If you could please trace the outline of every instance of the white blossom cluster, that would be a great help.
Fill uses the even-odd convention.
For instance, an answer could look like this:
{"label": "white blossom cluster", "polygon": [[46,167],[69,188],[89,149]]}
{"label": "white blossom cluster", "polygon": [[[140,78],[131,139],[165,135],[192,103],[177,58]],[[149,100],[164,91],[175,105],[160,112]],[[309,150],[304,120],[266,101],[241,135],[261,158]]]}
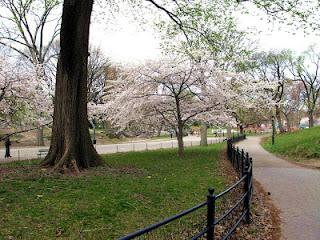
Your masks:
{"label": "white blossom cluster", "polygon": [[16,125],[22,126],[27,125],[41,125],[50,121],[52,113],[52,99],[49,95],[42,80],[37,78],[37,69],[24,68],[24,64],[13,63],[3,58],[0,58],[0,123],[1,127],[6,127]]}
{"label": "white blossom cluster", "polygon": [[255,80],[244,74],[235,73],[218,70],[213,62],[205,61],[198,63],[188,60],[174,58],[153,62],[125,71],[120,78],[107,84],[110,88],[106,99],[106,104],[98,106],[91,106],[89,111],[101,116],[109,121],[120,130],[127,129],[132,123],[139,124],[147,128],[154,127],[165,122],[168,128],[179,131],[179,126],[184,126],[195,121],[203,121],[214,124],[232,125],[236,124],[233,114],[238,108],[245,108],[256,109],[262,106],[272,106],[272,101],[267,89],[272,87],[269,83]]}

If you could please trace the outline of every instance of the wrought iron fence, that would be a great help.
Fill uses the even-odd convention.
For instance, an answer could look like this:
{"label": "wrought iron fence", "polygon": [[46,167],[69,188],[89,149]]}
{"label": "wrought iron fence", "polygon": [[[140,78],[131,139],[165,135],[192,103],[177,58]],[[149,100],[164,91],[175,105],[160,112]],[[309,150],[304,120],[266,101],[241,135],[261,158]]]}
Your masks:
{"label": "wrought iron fence", "polygon": [[[171,223],[183,220],[181,219],[198,211],[205,211],[205,213],[201,215],[203,221],[205,221],[203,226],[197,224],[197,232],[192,231],[180,233],[180,235],[177,235],[175,226],[166,230],[172,233],[165,233],[166,235],[165,239],[190,239],[194,240],[199,239],[215,240],[219,239],[224,240],[228,239],[242,222],[250,223],[250,207],[252,192],[253,181],[252,180],[252,159],[250,158],[248,153],[245,153],[234,146],[235,142],[245,139],[245,135],[241,135],[227,140],[227,154],[228,158],[239,175],[239,180],[231,186],[222,192],[216,195],[214,189],[209,189],[206,201],[199,204],[176,215],[170,217],[162,221],[120,238],[119,240],[142,239],[161,239],[158,237],[151,237],[153,232],[166,227]],[[237,197],[234,204],[227,200],[231,200],[230,194],[235,191]],[[221,203],[217,203],[224,198],[227,198]],[[222,205],[227,205],[227,208],[226,208]],[[185,226],[188,228],[191,226]]]}

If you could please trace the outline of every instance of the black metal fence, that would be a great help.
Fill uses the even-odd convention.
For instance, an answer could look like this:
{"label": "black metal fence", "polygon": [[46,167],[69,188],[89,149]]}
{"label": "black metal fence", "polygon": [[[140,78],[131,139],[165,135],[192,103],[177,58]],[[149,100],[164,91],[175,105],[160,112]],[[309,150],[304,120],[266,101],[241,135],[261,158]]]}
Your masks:
{"label": "black metal fence", "polygon": [[[152,236],[152,232],[163,228],[169,224],[180,220],[184,217],[202,209],[206,213],[201,216],[202,220],[207,222],[201,227],[197,226],[198,231],[189,236],[186,236],[185,232],[179,236],[174,234],[168,235],[163,239],[195,239],[218,240],[216,239],[227,240],[231,236],[239,225],[244,221],[250,224],[250,207],[252,192],[253,181],[252,180],[252,159],[250,158],[248,153],[245,153],[234,146],[235,142],[245,139],[245,135],[241,136],[237,136],[227,140],[227,154],[228,158],[239,175],[239,180],[224,191],[216,195],[214,189],[209,189],[206,201],[203,202],[174,216],[168,218],[160,222],[130,234],[118,240],[127,240],[140,238],[145,239],[149,239],[148,236]],[[231,203],[225,200],[230,200],[230,195],[232,191],[236,191],[236,198],[235,202]],[[222,210],[222,205],[227,202],[227,208]],[[226,198],[222,203],[217,204],[217,202],[223,200],[221,199]],[[159,239],[159,237],[150,237],[150,239]],[[224,224],[222,223],[227,220],[228,224]],[[175,232],[174,226],[171,231]],[[191,228],[191,226],[186,226],[186,228]]]}

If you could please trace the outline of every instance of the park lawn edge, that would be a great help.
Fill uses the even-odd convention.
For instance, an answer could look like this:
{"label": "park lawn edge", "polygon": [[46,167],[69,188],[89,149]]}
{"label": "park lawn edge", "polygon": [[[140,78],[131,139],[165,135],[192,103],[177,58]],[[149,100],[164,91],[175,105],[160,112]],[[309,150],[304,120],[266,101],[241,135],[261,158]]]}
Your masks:
{"label": "park lawn edge", "polygon": [[320,168],[320,126],[309,129],[304,129],[293,132],[286,133],[282,134],[277,134],[275,137],[275,144],[276,145],[272,146],[271,141],[271,136],[265,137],[262,138],[260,144],[265,150],[285,160],[303,167],[314,168]]}

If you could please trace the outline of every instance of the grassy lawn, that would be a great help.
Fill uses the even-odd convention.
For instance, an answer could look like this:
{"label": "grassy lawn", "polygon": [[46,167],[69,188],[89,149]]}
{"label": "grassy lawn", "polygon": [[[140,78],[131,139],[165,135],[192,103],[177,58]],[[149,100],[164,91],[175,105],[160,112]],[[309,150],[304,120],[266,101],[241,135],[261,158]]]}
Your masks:
{"label": "grassy lawn", "polygon": [[105,155],[104,159],[113,167],[111,169],[106,166],[88,171],[77,177],[53,175],[46,172],[46,170],[33,167],[37,162],[25,162],[5,164],[0,165],[0,239],[53,239],[57,237],[64,239],[80,239],[80,231],[83,232],[84,239],[114,239],[184,210],[205,200],[208,186],[214,186],[219,193],[226,185],[226,181],[218,169],[219,157],[224,145],[218,144],[207,147],[194,147],[186,149],[186,158],[182,160],[177,158],[176,150],[169,149],[145,152],[134,152]]}
{"label": "grassy lawn", "polygon": [[275,140],[275,145],[271,145],[271,137],[269,137],[263,141],[262,146],[268,151],[288,158],[294,161],[307,163],[309,161],[316,161],[320,162],[320,127],[312,127],[314,128],[300,130],[296,132],[289,133],[278,135],[276,135]]}

